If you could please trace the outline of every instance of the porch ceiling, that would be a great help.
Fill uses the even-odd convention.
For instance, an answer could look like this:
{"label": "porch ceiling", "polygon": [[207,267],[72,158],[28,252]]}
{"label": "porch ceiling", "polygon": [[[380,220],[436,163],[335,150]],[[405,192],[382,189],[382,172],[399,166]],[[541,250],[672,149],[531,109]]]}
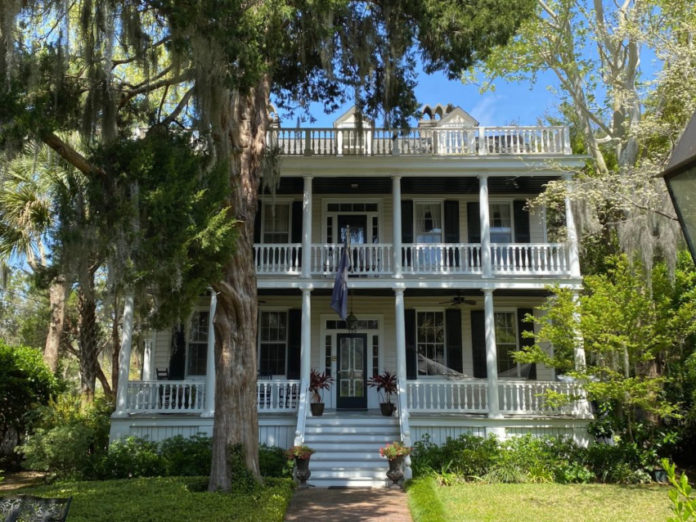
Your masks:
{"label": "porch ceiling", "polygon": [[[478,180],[475,176],[453,177],[423,176],[425,177],[406,177],[402,179],[402,193],[406,198],[410,194],[478,194],[479,188]],[[315,177],[313,181],[313,194],[391,194],[392,188],[391,178],[374,176],[368,177],[354,177],[333,177],[329,178]],[[505,194],[537,194],[542,192],[550,181],[559,178],[552,176],[526,177],[509,176],[505,177],[491,177],[488,182],[490,194],[496,195]],[[284,195],[301,195],[303,191],[303,179],[299,177],[282,177],[275,194]]]}
{"label": "porch ceiling", "polygon": [[[463,297],[483,297],[483,290],[467,288],[467,289],[448,288],[446,289],[405,289],[405,297],[450,297],[455,294],[461,295]],[[494,290],[494,296],[505,297],[546,297],[550,295],[549,290],[521,289],[507,289],[501,290]],[[351,288],[350,294],[356,296],[390,297],[394,296],[394,290],[390,288],[372,289],[357,289]],[[275,296],[301,296],[301,290],[292,288],[278,289],[268,289],[260,288],[258,291],[258,297]],[[325,288],[317,288],[312,291],[312,296],[330,296],[333,289]]]}

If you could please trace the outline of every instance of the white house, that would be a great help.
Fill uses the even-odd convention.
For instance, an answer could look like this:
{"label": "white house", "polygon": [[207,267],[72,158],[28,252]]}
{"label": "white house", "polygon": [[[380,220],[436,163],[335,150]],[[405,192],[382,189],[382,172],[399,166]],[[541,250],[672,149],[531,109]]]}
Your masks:
{"label": "white house", "polygon": [[[405,133],[376,128],[366,121],[357,124],[353,109],[337,120],[333,128],[290,129],[275,127],[268,133],[267,144],[280,148],[281,181],[274,197],[261,196],[254,248],[259,300],[258,357],[258,402],[260,442],[284,447],[304,442],[318,451],[311,459],[312,484],[382,485],[385,467],[376,450],[387,441],[402,440],[410,444],[427,434],[436,442],[464,433],[504,437],[519,433],[566,434],[582,439],[591,413],[582,398],[560,409],[546,404],[542,395],[546,389],[578,398],[583,392],[574,384],[560,381],[550,367],[516,364],[510,354],[528,341],[521,333],[532,326],[521,319],[545,300],[551,283],[578,290],[581,284],[577,239],[568,200],[563,224],[568,232],[562,241],[549,241],[550,222],[560,219],[541,210],[529,211],[525,202],[540,193],[551,179],[572,181],[570,172],[586,159],[571,153],[567,127],[482,127],[460,107],[425,107],[418,127]],[[157,440],[179,434],[212,433],[214,369],[212,315],[214,296],[200,303],[181,331],[155,331],[148,346],[142,381],[120,382],[122,400],[112,419],[111,439],[130,434]],[[342,321],[329,305],[346,230],[351,238],[352,271],[348,279],[350,321]],[[396,415],[380,416],[378,395],[366,385],[367,379],[385,370],[396,372],[399,384]],[[310,368],[330,373],[336,381],[322,396],[327,409],[323,417],[310,416],[307,390]],[[580,344],[575,358],[585,358]]]}

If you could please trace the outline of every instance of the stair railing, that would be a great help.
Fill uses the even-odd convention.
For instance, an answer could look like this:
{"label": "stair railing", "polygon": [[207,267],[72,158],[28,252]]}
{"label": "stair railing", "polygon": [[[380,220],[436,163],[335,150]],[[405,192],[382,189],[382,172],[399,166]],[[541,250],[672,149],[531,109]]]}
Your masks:
{"label": "stair railing", "polygon": [[[407,389],[405,380],[399,378],[397,379],[398,389],[398,410],[401,441],[404,446],[411,447],[411,441],[409,419]],[[404,476],[407,480],[412,478],[411,461],[410,457],[408,454],[404,460]]]}
{"label": "stair railing", "polygon": [[308,388],[309,388],[309,383],[303,379],[300,386],[300,395],[298,404],[297,419],[297,423],[294,441],[294,445],[302,445],[304,442],[306,419],[308,407],[308,404],[310,396]]}

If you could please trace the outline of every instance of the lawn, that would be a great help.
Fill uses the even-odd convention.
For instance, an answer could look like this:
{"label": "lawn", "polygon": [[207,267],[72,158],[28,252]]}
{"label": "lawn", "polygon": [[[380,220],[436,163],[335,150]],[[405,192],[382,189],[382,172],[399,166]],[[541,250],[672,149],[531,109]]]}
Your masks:
{"label": "lawn", "polygon": [[207,478],[175,477],[161,478],[145,478],[99,481],[68,482],[47,486],[39,486],[13,491],[12,494],[31,494],[49,497],[73,497],[68,522],[89,521],[165,521],[169,522],[197,520],[282,521],[294,487],[290,479],[266,479],[267,485],[251,493],[239,491],[229,494],[201,492],[207,482]]}
{"label": "lawn", "polygon": [[408,492],[411,511],[416,522],[481,520],[550,521],[647,521],[666,520],[671,514],[668,487],[659,485],[629,486],[600,484],[572,485],[550,484],[495,484],[469,483],[450,486],[440,486],[432,479],[421,479],[413,482]]}

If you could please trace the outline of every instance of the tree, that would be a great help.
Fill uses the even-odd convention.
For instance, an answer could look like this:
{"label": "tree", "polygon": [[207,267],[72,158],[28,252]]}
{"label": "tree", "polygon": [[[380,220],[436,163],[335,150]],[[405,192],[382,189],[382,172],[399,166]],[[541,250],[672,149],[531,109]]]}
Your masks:
{"label": "tree", "polygon": [[[656,264],[652,271],[652,286],[648,285],[639,262],[630,264],[625,256],[616,256],[609,261],[607,274],[592,275],[585,277],[585,289],[578,301],[571,290],[555,288],[552,296],[541,309],[543,313],[534,320],[538,326],[534,346],[522,349],[517,355],[518,360],[526,362],[541,362],[581,381],[589,399],[597,403],[602,416],[606,415],[612,432],[624,441],[644,443],[661,427],[683,417],[693,407],[684,402],[685,394],[668,393],[669,388],[684,387],[691,388],[690,377],[678,371],[694,352],[693,335],[696,331],[696,298],[693,268],[681,263],[675,280],[671,278],[664,263]],[[588,362],[585,368],[576,369],[574,361],[575,337],[567,333],[575,330],[582,337]],[[553,345],[553,353],[545,349],[548,345]]]}
{"label": "tree", "polygon": [[[611,234],[618,234],[618,244],[632,258],[638,253],[648,272],[655,258],[665,257],[673,268],[680,235],[673,210],[663,182],[655,176],[664,169],[675,140],[696,108],[696,88],[691,80],[696,70],[696,50],[693,44],[696,19],[693,1],[687,0],[630,0],[612,4],[597,0],[538,0],[535,16],[524,21],[518,34],[508,47],[495,49],[481,70],[490,85],[496,78],[534,81],[540,71],[550,71],[557,77],[566,118],[577,130],[582,148],[575,152],[585,152],[592,157],[592,167],[579,177],[574,198],[580,203],[576,208],[583,214],[579,220],[590,234],[602,234],[601,243],[611,243]],[[647,48],[655,53],[662,62],[662,69],[654,80],[644,80],[641,69],[641,55]]]}
{"label": "tree", "polygon": [[[7,110],[2,142],[7,150],[13,139],[28,134],[38,137],[89,178],[110,177],[110,172],[60,139],[60,132],[79,128],[86,143],[112,144],[119,136],[128,137],[144,122],[147,127],[194,126],[203,138],[211,169],[220,164],[228,174],[227,217],[239,223],[236,248],[225,266],[223,277],[211,282],[219,297],[215,320],[217,376],[211,490],[229,490],[231,477],[227,456],[231,445],[242,443],[247,467],[258,477],[256,397],[256,283],[252,259],[253,225],[262,173],[271,92],[283,108],[319,100],[330,108],[350,94],[366,117],[383,116],[389,127],[402,128],[416,108],[414,93],[416,55],[420,55],[425,71],[445,70],[451,78],[488,54],[493,46],[504,44],[530,12],[531,0],[517,1],[515,10],[501,0],[479,0],[468,2],[430,0],[358,2],[339,0],[320,2],[271,0],[251,3],[216,0],[113,0],[106,2],[34,1],[4,5],[0,11],[3,48],[0,69],[6,78],[0,98]],[[31,35],[24,27],[46,28]]]}

